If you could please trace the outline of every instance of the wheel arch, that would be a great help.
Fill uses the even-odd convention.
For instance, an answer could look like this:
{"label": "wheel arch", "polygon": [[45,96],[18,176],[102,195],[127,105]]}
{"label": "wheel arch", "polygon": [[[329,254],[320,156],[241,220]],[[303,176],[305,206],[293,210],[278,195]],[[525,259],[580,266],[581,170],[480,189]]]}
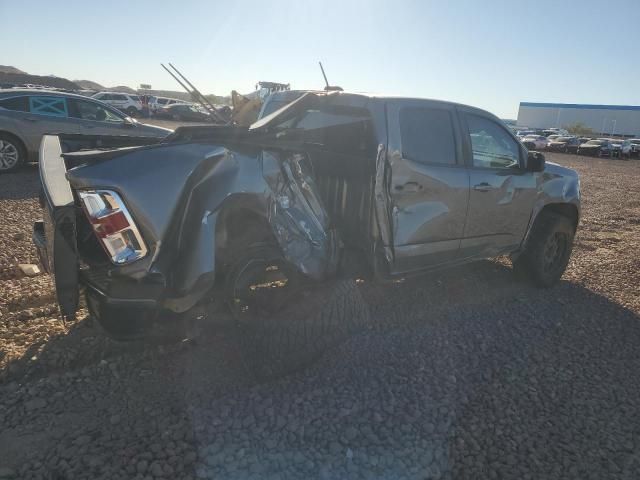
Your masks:
{"label": "wheel arch", "polygon": [[537,221],[540,216],[549,213],[554,213],[562,216],[568,218],[572,222],[575,232],[577,228],[579,220],[579,212],[577,206],[571,203],[551,203],[544,206],[537,215],[535,220]]}
{"label": "wheel arch", "polygon": [[9,137],[14,140],[15,140],[18,145],[22,150],[22,152],[25,156],[24,161],[27,161],[29,157],[29,152],[27,148],[26,144],[19,136],[14,133],[4,130],[0,130],[0,136],[5,136]]}
{"label": "wheel arch", "polygon": [[512,254],[512,258],[518,258],[525,247],[530,237],[536,223],[539,220],[546,214],[557,214],[569,219],[572,223],[574,230],[574,234],[577,229],[580,214],[578,206],[576,204],[567,202],[552,202],[544,205],[538,210],[534,212],[524,238],[520,245],[520,249]]}

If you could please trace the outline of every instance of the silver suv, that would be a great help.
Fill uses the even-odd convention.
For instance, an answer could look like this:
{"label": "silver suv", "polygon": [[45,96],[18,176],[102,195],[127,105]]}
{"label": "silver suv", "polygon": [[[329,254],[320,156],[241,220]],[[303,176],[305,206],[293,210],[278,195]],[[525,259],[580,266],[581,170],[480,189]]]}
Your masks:
{"label": "silver suv", "polygon": [[164,138],[171,130],[139,123],[112,107],[94,99],[78,95],[44,90],[22,89],[0,89],[0,173],[16,169],[25,162],[38,160],[38,153],[41,139],[44,134],[74,134]]}
{"label": "silver suv", "polygon": [[94,98],[103,102],[111,106],[132,117],[142,116],[143,112],[143,106],[140,97],[137,95],[119,92],[100,92],[93,95]]}

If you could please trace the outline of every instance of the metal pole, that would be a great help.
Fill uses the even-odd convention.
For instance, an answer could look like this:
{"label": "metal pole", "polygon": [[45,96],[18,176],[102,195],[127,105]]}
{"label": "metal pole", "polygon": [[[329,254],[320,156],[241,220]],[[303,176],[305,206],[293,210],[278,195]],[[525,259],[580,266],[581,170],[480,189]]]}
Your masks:
{"label": "metal pole", "polygon": [[200,93],[194,85],[174,66],[169,62],[170,67],[189,85],[199,98],[200,103],[207,108],[211,110],[211,113],[224,123],[228,123],[220,116],[215,108],[208,100],[204,95]]}
{"label": "metal pole", "polygon": [[329,85],[329,83],[324,70],[321,62],[319,60],[319,65],[321,69],[322,74],[324,78],[327,89],[328,89]]}
{"label": "metal pole", "polygon": [[615,130],[617,123],[617,119],[614,119],[613,122],[613,127],[611,135],[613,137],[615,134]]}
{"label": "metal pole", "polygon": [[183,83],[165,66],[161,63],[161,66],[178,82],[185,90],[188,93],[193,97],[193,95],[191,91]]}

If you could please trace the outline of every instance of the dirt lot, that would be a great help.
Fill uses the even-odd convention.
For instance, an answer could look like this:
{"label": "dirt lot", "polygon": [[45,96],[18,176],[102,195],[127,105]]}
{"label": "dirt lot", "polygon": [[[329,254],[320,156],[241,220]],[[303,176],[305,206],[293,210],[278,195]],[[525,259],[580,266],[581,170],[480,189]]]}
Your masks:
{"label": "dirt lot", "polygon": [[43,275],[30,278],[17,275],[15,265],[37,261],[30,240],[31,222],[38,217],[36,168],[0,178],[0,478],[48,479],[299,478],[397,478],[640,479],[640,286],[640,161],[601,160],[550,154],[547,158],[577,169],[582,177],[583,216],[571,265],[559,287],[541,291],[514,280],[508,261],[486,262],[388,286],[361,285],[362,293],[369,302],[373,327],[340,346],[309,369],[278,381],[260,384],[245,370],[234,329],[206,326],[196,341],[165,345],[111,342],[81,311],[78,321],[64,325],[57,319],[49,279]]}

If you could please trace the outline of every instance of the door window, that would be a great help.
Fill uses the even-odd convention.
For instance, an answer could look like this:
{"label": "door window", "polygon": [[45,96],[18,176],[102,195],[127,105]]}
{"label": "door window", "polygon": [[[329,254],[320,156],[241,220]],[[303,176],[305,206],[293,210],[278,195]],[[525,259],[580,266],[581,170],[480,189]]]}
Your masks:
{"label": "door window", "polygon": [[29,112],[29,107],[28,100],[26,96],[20,96],[18,97],[13,97],[6,99],[0,100],[0,107],[8,110],[24,112]]}
{"label": "door window", "polygon": [[456,165],[456,158],[455,139],[451,112],[446,109],[418,107],[405,107],[400,110],[399,117],[403,157],[417,162],[429,164]]}
{"label": "door window", "polygon": [[111,97],[112,100],[121,101],[127,101],[127,99],[124,95],[118,94],[112,94]]}
{"label": "door window", "polygon": [[66,99],[63,97],[29,97],[29,109],[31,113],[57,117],[67,117],[68,115]]}
{"label": "door window", "polygon": [[470,136],[473,155],[473,166],[479,168],[519,168],[520,149],[516,141],[497,123],[487,118],[467,113],[466,118]]}
{"label": "door window", "polygon": [[68,99],[69,109],[69,115],[74,118],[85,120],[106,122],[113,123],[122,123],[123,119],[111,111],[105,108],[101,105],[95,102],[73,99]]}

